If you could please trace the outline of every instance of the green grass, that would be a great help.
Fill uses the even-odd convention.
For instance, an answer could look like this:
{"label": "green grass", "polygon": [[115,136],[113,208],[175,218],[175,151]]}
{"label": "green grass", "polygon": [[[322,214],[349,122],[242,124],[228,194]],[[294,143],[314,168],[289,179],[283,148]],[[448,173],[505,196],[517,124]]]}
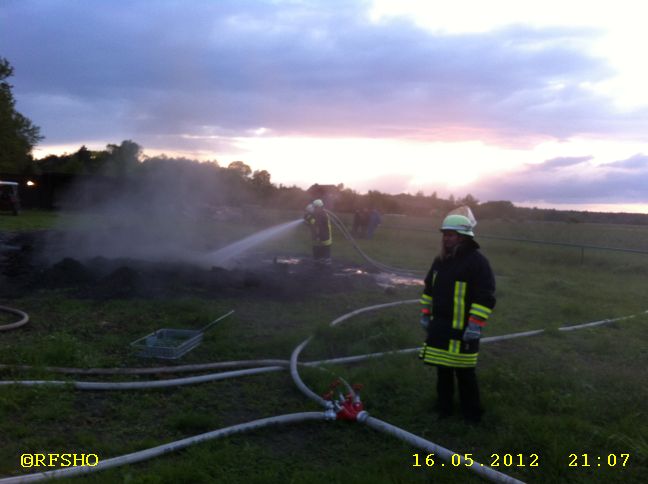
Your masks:
{"label": "green grass", "polygon": [[49,229],[56,225],[61,218],[60,214],[55,212],[39,210],[22,210],[18,216],[14,216],[6,213],[0,213],[0,230],[7,231],[19,231],[30,230]]}
{"label": "green grass", "polygon": [[0,230],[10,232],[56,229],[71,229],[89,227],[105,223],[105,220],[98,219],[94,214],[87,212],[50,211],[34,209],[25,209],[17,216],[4,213],[0,213]]}
{"label": "green grass", "polygon": [[[539,328],[550,329],[541,336],[482,345],[478,370],[487,413],[481,426],[472,428],[458,419],[437,420],[431,410],[434,403],[435,369],[421,365],[415,353],[388,356],[351,365],[326,365],[327,372],[307,367],[300,371],[306,383],[318,393],[324,393],[337,375],[364,385],[362,397],[370,414],[488,465],[499,459],[498,470],[530,483],[643,482],[648,458],[646,315],[596,328],[570,332],[557,332],[559,326],[639,313],[646,310],[648,256],[589,250],[582,262],[577,249],[484,239],[480,241],[497,275],[498,304],[485,334],[489,336]],[[183,358],[182,363],[289,357],[294,347],[311,334],[316,336],[299,358],[303,361],[415,347],[422,342],[416,304],[360,314],[331,329],[329,321],[358,308],[397,300],[418,298],[420,287],[404,287],[389,295],[377,287],[375,291],[329,294],[291,302],[237,298],[203,299],[200,295],[166,300],[125,300],[95,301],[71,299],[62,291],[43,291],[0,302],[30,313],[30,324],[20,329],[0,334],[1,363],[37,365],[32,371],[0,370],[3,379],[73,379],[43,370],[48,365],[92,367],[156,365],[133,355],[128,343],[161,327],[196,329],[232,308],[237,312],[206,334],[202,344]],[[286,371],[183,387],[125,392],[81,392],[65,387],[0,387],[0,477],[20,472],[19,455],[28,452],[93,452],[105,459],[223,427],[278,414],[317,410],[317,406],[298,391]],[[447,464],[426,467],[424,452],[354,422],[314,422],[259,430],[197,445],[147,462],[98,473],[74,480],[100,483],[251,482],[335,483],[340,482],[483,482],[464,469]],[[387,217],[373,239],[358,241],[371,257],[391,265],[427,270],[439,246],[434,220]],[[485,222],[477,227],[490,235],[527,237],[551,241],[635,248],[648,239],[645,227],[565,224]],[[205,238],[218,235],[215,245],[229,243],[272,223],[296,218],[295,214],[274,213],[234,225],[207,225]],[[0,222],[21,221],[10,230],[54,228],[62,216],[66,227],[79,227],[93,218],[25,212],[18,217],[3,217]],[[298,230],[263,247],[279,255],[310,253],[307,233]],[[333,256],[355,264],[362,261],[337,232]],[[626,466],[607,467],[608,455],[631,454]],[[504,466],[506,453],[515,457],[526,466]],[[164,374],[129,378],[143,380],[180,376]],[[124,380],[128,377],[77,377],[89,380]],[[422,467],[414,467],[414,453],[421,453]],[[533,453],[538,455],[538,467],[529,467]],[[586,453],[592,467],[582,467]],[[575,453],[579,466],[569,467]]]}

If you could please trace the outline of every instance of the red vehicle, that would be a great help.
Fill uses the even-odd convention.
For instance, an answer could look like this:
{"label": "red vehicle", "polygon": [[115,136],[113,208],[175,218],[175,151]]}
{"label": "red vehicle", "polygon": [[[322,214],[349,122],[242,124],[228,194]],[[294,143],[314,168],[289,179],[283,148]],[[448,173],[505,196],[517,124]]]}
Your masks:
{"label": "red vehicle", "polygon": [[0,210],[4,211],[6,210],[11,211],[14,215],[18,215],[20,208],[20,202],[18,194],[18,182],[0,181]]}

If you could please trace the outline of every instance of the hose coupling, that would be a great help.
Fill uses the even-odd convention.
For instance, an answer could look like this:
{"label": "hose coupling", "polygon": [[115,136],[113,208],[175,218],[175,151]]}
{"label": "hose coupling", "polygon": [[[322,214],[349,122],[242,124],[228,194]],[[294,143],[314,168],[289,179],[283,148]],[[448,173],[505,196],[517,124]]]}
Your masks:
{"label": "hose coupling", "polygon": [[348,394],[342,403],[336,402],[339,406],[339,410],[337,412],[337,419],[340,420],[356,421],[360,413],[364,411],[364,406],[357,396],[355,398],[350,394]]}

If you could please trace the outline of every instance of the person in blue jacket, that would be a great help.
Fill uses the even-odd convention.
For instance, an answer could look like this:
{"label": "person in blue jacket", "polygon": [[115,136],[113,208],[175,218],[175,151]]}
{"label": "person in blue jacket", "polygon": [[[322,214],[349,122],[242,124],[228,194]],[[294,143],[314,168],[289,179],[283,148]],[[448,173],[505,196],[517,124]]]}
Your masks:
{"label": "person in blue jacket", "polygon": [[372,208],[369,213],[367,226],[366,233],[366,238],[371,239],[373,236],[375,230],[381,223],[381,217],[379,212],[376,208]]}

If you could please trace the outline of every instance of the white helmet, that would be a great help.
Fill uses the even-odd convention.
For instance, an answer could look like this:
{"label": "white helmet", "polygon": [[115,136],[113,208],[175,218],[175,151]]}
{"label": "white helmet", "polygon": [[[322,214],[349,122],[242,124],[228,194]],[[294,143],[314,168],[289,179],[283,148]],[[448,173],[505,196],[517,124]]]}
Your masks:
{"label": "white helmet", "polygon": [[444,219],[440,230],[453,230],[460,234],[472,237],[474,237],[474,228],[477,224],[477,222],[469,207],[463,206],[451,211]]}
{"label": "white helmet", "polygon": [[324,204],[322,200],[321,199],[317,199],[313,201],[312,204],[315,208],[320,208],[324,207]]}

